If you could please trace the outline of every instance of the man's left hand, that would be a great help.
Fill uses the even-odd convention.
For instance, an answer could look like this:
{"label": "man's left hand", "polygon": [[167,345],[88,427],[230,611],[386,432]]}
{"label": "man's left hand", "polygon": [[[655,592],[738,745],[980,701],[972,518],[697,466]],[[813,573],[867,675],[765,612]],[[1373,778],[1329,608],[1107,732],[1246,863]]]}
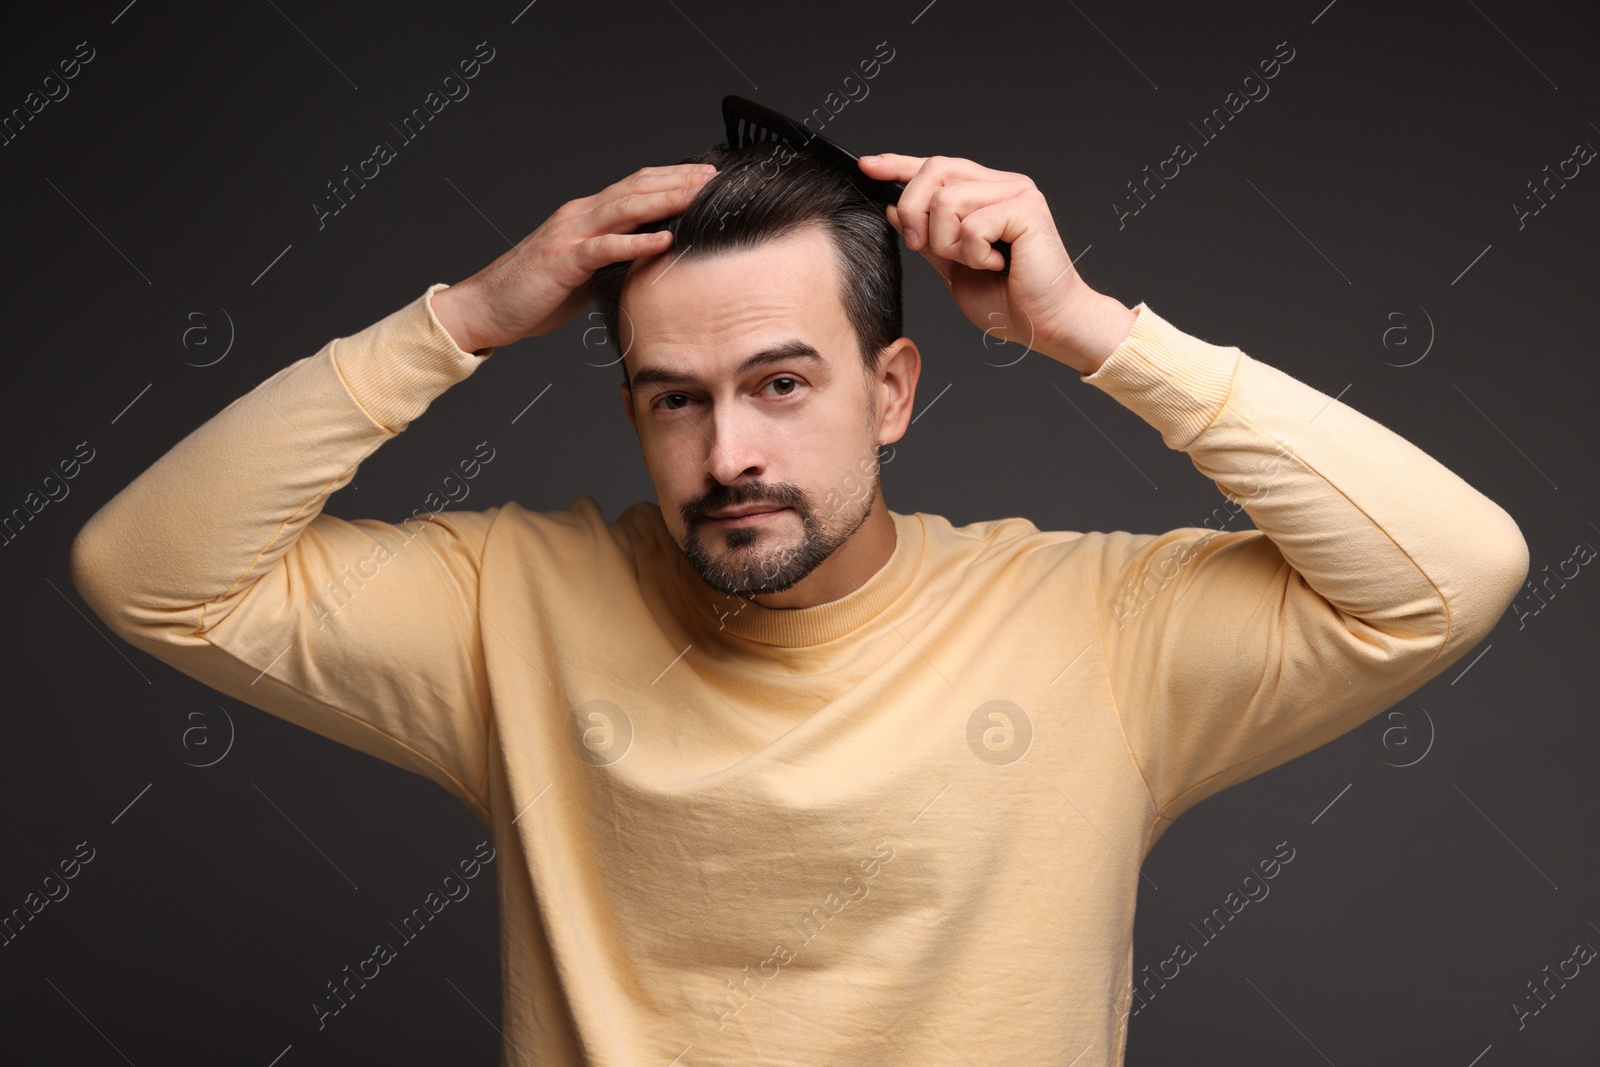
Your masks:
{"label": "man's left hand", "polygon": [[[884,154],[860,158],[859,167],[867,176],[905,184],[898,205],[886,208],[888,221],[901,233],[909,248],[920,252],[939,271],[968,320],[987,332],[1006,341],[1026,345],[1086,374],[1093,373],[1128,332],[1135,314],[1119,301],[1091,289],[1077,272],[1054,223],[1045,196],[1025,174],[989,169],[965,158]],[[1009,272],[999,274],[1006,261],[992,245],[999,240],[1011,244]]]}

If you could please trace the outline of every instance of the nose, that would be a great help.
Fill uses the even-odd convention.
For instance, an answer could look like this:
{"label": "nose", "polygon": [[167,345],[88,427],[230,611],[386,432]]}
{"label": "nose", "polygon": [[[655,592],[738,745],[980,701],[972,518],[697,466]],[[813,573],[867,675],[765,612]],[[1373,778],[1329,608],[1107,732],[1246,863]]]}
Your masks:
{"label": "nose", "polygon": [[738,403],[719,405],[712,415],[707,430],[706,470],[722,484],[731,485],[745,478],[759,478],[766,468],[758,417],[752,412],[740,411]]}

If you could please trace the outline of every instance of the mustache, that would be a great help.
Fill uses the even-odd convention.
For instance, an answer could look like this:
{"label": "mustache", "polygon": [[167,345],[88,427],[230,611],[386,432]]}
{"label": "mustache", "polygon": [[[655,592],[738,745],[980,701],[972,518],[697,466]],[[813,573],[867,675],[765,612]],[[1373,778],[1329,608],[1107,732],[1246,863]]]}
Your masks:
{"label": "mustache", "polygon": [[770,486],[751,484],[732,486],[720,486],[706,495],[684,503],[680,509],[686,525],[714,511],[754,504],[768,504],[777,507],[791,507],[803,512],[807,509],[807,496],[804,490],[788,482]]}

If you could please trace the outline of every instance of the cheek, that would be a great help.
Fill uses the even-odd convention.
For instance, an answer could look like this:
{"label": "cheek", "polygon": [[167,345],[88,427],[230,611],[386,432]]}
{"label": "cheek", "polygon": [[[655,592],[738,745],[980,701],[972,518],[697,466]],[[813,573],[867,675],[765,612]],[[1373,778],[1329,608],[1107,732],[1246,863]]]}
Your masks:
{"label": "cheek", "polygon": [[808,488],[819,502],[831,491],[847,498],[852,491],[860,492],[863,483],[862,462],[864,453],[871,448],[868,432],[863,422],[851,415],[842,418],[830,419],[826,424],[808,429],[805,441],[794,443],[793,450],[786,453],[791,459],[790,478]]}
{"label": "cheek", "polygon": [[675,498],[683,492],[686,482],[685,472],[690,461],[683,446],[677,442],[657,439],[649,443],[643,450],[644,459],[652,479],[659,493],[665,497],[670,496]]}
{"label": "cheek", "polygon": [[675,427],[644,436],[641,445],[642,456],[662,510],[676,516],[680,504],[705,494],[711,479],[705,467],[706,457],[704,450],[696,445],[701,439],[690,429]]}
{"label": "cheek", "polygon": [[826,421],[827,449],[836,456],[854,455],[860,451],[863,441],[867,440],[872,432],[865,397],[855,397],[850,405],[843,405],[837,410],[830,412]]}

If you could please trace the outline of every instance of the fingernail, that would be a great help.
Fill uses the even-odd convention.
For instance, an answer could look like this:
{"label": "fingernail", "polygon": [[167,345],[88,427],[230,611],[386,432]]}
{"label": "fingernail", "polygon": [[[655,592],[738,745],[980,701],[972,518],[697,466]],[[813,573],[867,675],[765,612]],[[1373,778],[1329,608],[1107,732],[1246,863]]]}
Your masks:
{"label": "fingernail", "polygon": [[881,157],[876,154],[872,154],[859,157],[861,161],[873,161],[877,160]]}

